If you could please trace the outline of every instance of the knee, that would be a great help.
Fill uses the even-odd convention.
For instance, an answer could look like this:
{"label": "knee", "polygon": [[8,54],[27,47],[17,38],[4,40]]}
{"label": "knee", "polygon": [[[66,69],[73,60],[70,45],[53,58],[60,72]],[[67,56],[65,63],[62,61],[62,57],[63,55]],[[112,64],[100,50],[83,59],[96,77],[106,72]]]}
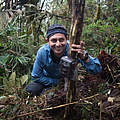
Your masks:
{"label": "knee", "polygon": [[44,86],[42,84],[34,82],[32,82],[26,87],[26,91],[32,95],[35,96],[39,96],[42,92],[44,88]]}

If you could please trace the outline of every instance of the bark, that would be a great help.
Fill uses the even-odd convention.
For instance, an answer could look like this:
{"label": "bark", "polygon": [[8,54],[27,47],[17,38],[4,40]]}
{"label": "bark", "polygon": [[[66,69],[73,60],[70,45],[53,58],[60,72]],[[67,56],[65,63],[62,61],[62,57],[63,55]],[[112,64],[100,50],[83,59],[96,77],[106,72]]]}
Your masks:
{"label": "bark", "polygon": [[[74,44],[80,44],[80,38],[82,34],[83,23],[84,11],[85,4],[85,0],[72,0],[72,20],[70,34],[70,39],[69,37],[70,43],[69,55],[72,59],[76,59],[77,58],[77,54],[75,52],[71,52],[71,45]],[[68,82],[68,90],[66,96],[66,103],[70,103],[74,101],[76,96],[76,80],[71,80],[69,77]],[[69,120],[74,117],[71,116],[73,112],[73,107],[68,106],[67,108],[66,106],[64,117],[65,119],[69,119]],[[77,79],[77,75],[76,78],[74,79]],[[77,65],[76,68],[77,70]]]}

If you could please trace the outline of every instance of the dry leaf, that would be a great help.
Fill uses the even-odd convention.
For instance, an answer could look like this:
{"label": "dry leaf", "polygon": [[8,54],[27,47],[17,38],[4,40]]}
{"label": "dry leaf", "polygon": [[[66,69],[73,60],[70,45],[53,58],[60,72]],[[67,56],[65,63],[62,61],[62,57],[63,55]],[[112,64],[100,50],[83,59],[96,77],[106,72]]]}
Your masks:
{"label": "dry leaf", "polygon": [[112,102],[113,104],[113,102],[115,98],[116,97],[108,97],[108,102]]}

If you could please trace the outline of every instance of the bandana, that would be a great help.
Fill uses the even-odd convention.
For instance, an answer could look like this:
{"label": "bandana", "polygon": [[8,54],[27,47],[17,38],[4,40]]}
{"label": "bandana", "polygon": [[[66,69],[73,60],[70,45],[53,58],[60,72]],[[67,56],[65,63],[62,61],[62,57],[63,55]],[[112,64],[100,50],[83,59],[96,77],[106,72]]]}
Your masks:
{"label": "bandana", "polygon": [[52,25],[48,28],[46,36],[48,39],[52,36],[57,33],[60,33],[65,35],[66,38],[67,36],[67,31],[64,26],[63,26],[59,24],[54,24]]}

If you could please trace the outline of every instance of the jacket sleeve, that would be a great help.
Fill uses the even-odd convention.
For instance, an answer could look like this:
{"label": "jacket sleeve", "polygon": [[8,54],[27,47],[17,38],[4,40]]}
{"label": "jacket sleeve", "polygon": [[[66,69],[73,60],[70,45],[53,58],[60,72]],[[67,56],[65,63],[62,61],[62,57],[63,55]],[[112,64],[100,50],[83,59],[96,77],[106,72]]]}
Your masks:
{"label": "jacket sleeve", "polygon": [[32,75],[32,80],[38,82],[39,82],[44,85],[47,86],[56,86],[58,84],[58,80],[50,77],[45,76],[43,72],[45,66],[45,62],[43,61],[47,61],[45,59],[45,54],[41,51],[39,50],[37,54],[36,59],[33,66],[32,74],[31,77]]}
{"label": "jacket sleeve", "polygon": [[82,61],[79,57],[78,59],[78,63],[79,61],[86,70],[88,72],[95,75],[96,74],[102,71],[102,67],[98,59],[99,58],[93,58],[93,57],[89,55],[90,60],[89,61],[88,63],[84,63],[84,61]]}

